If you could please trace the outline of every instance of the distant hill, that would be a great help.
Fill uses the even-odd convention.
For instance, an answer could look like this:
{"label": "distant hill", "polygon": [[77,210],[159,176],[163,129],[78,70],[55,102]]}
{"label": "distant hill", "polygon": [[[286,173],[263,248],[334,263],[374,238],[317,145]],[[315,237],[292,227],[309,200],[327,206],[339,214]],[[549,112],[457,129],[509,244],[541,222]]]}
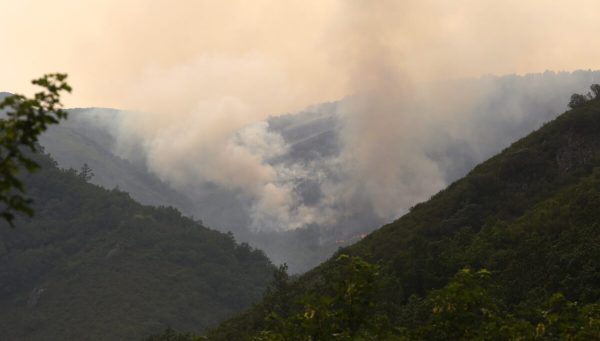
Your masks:
{"label": "distant hill", "polygon": [[[19,218],[14,229],[0,222],[0,339],[8,340],[135,340],[170,327],[198,332],[248,307],[260,298],[272,276],[273,266],[262,252],[235,242],[233,236],[206,228],[200,223],[184,216],[175,208],[144,206],[131,199],[127,193],[117,189],[108,190],[89,183],[76,170],[60,170],[49,156],[39,155],[35,157],[42,166],[41,170],[31,175],[23,175],[28,194],[34,199],[35,217]],[[101,151],[91,144],[73,146],[92,156]],[[117,164],[116,170],[130,169],[126,163]],[[116,159],[101,154],[104,163]],[[84,135],[75,141],[85,141]],[[143,183],[144,177],[135,180]]]}
{"label": "distant hill", "polygon": [[209,335],[211,340],[240,340],[254,336],[266,340],[330,339],[335,335],[345,340],[498,339],[599,339],[600,333],[600,227],[600,97],[560,116],[476,167],[465,176],[397,220],[380,228],[356,244],[340,251],[326,262],[294,281],[282,275],[262,303],[241,316],[223,324]]}

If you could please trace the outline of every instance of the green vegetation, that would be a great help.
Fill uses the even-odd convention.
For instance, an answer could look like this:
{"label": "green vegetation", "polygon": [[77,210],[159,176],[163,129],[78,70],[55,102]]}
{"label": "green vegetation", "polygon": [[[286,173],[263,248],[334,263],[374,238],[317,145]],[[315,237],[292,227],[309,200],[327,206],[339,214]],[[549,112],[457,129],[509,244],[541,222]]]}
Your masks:
{"label": "green vegetation", "polygon": [[34,200],[32,206],[36,217],[18,217],[14,220],[18,228],[13,229],[3,221],[0,226],[0,338],[8,340],[77,340],[81,339],[110,340],[141,339],[170,327],[197,333],[214,324],[241,311],[260,299],[274,268],[262,252],[235,242],[232,236],[203,227],[200,223],[185,217],[171,207],[153,207],[140,205],[118,189],[106,190],[87,182],[94,170],[84,166],[81,171],[59,169],[49,156],[29,153],[25,156],[40,165],[40,170],[31,174],[23,172],[21,180]]}
{"label": "green vegetation", "polygon": [[49,125],[58,123],[60,119],[66,118],[67,113],[61,109],[60,92],[70,92],[71,88],[66,82],[67,74],[49,74],[32,81],[33,84],[42,87],[43,91],[36,93],[33,98],[28,98],[22,95],[10,95],[3,98],[0,102],[0,112],[4,112],[7,117],[0,120],[0,217],[12,225],[14,218],[14,212],[20,212],[31,216],[33,211],[30,205],[31,201],[22,195],[25,191],[23,184],[17,176],[20,169],[24,168],[30,172],[38,169],[39,165],[30,158],[22,150],[26,148],[33,152],[38,150],[38,136],[47,129]]}
{"label": "green vegetation", "polygon": [[207,335],[210,340],[445,340],[453,339],[500,340],[510,339],[579,340],[600,339],[600,155],[600,98],[592,98],[509,147],[501,153],[473,169],[470,173],[396,221],[381,228],[353,246],[341,250],[330,260],[294,281],[279,273],[274,284],[279,290],[271,290],[262,301],[244,314],[222,324]]}
{"label": "green vegetation", "polygon": [[[376,298],[390,294],[384,284],[391,279],[381,277],[377,266],[370,264],[359,258],[342,255],[336,261],[336,276],[328,278],[329,282],[301,298],[294,313],[284,318],[272,310],[265,320],[265,329],[254,335],[253,341],[316,340],[526,340],[531,339],[590,340],[600,335],[600,304],[579,305],[575,302],[570,302],[560,293],[554,294],[539,307],[518,310],[513,313],[508,310],[506,303],[497,294],[500,289],[491,281],[492,274],[484,269],[475,272],[467,268],[460,270],[443,289],[433,290],[424,298],[412,296],[405,305],[396,307],[391,311],[384,301]],[[266,297],[267,301],[278,297],[275,293]],[[390,320],[391,312],[396,318],[393,324]]]}
{"label": "green vegetation", "polygon": [[585,95],[576,93],[572,95],[569,103],[569,107],[573,109],[581,106],[585,104],[589,101],[594,100],[600,98],[600,84],[592,84],[590,87],[590,91]]}

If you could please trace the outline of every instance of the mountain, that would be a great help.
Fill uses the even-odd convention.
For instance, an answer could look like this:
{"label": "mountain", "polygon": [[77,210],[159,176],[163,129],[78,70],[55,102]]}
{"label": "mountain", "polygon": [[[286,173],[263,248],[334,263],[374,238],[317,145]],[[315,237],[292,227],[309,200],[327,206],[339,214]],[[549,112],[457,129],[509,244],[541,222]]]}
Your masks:
{"label": "mountain", "polygon": [[[40,137],[40,142],[60,167],[78,170],[86,163],[95,174],[89,181],[108,189],[118,188],[128,193],[136,200],[144,204],[172,206],[191,216],[200,218],[205,224],[225,232],[232,231],[238,240],[248,242],[254,247],[265,250],[274,263],[287,263],[294,272],[303,271],[323,260],[338,248],[343,237],[337,238],[330,236],[324,239],[323,231],[317,227],[309,227],[292,231],[252,231],[248,228],[251,223],[244,203],[240,201],[239,194],[210,183],[202,183],[182,189],[175,189],[152,173],[147,167],[143,150],[137,150],[137,158],[131,156],[127,159],[118,154],[117,122],[128,112],[103,108],[80,108],[68,110],[70,118],[59,125],[51,127]],[[270,119],[271,129],[285,138],[287,144],[291,145],[289,155],[274,162],[282,163],[306,162],[311,158],[331,156],[337,149],[336,121],[333,103],[315,110],[289,115],[276,116]],[[308,179],[298,185],[305,199],[309,200],[311,189],[318,191],[318,185]],[[370,215],[365,214],[362,219],[355,219],[349,226],[360,226]]]}
{"label": "mountain", "polygon": [[[263,253],[244,244],[236,243],[233,236],[206,228],[199,222],[183,216],[176,208],[144,206],[133,200],[127,193],[117,189],[108,190],[87,182],[85,173],[58,169],[55,161],[45,155],[36,155],[35,159],[43,167],[38,172],[23,175],[26,191],[33,198],[34,218],[18,218],[13,229],[3,222],[0,227],[0,339],[7,340],[120,340],[138,339],[169,327],[198,332],[248,307],[260,298],[273,272],[273,266]],[[87,151],[94,151],[94,145],[77,145]]]}
{"label": "mountain", "polygon": [[[68,120],[43,136],[41,142],[62,167],[79,169],[86,162],[96,174],[90,181],[109,189],[117,187],[131,194],[133,198],[145,204],[174,206],[186,214],[198,217],[208,226],[223,231],[232,231],[236,238],[264,251],[275,264],[287,263],[291,273],[303,273],[328,257],[339,247],[354,243],[367,233],[407,212],[410,207],[466,174],[472,167],[495,154],[511,142],[554,118],[565,109],[570,95],[600,81],[600,71],[578,71],[573,72],[547,72],[539,74],[495,76],[441,82],[431,85],[431,92],[424,98],[416,98],[404,108],[397,108],[399,115],[407,116],[406,123],[397,127],[403,137],[402,146],[391,174],[400,177],[395,186],[386,185],[368,196],[359,180],[374,182],[368,175],[352,176],[355,165],[347,161],[352,148],[350,142],[366,137],[365,132],[349,130],[352,118],[347,111],[351,98],[313,106],[299,112],[274,116],[241,129],[237,135],[240,148],[251,150],[258,141],[260,146],[271,146],[273,141],[282,141],[276,147],[284,151],[273,156],[267,151],[262,162],[275,173],[275,185],[288,190],[294,202],[274,216],[257,208],[257,203],[264,199],[207,180],[198,175],[182,184],[148,161],[153,140],[132,133],[122,122],[129,112],[96,108],[72,110]],[[388,188],[392,188],[391,212],[383,212],[372,199]],[[313,213],[297,218],[316,217],[323,221],[289,221],[302,208]],[[420,164],[430,165],[434,178],[412,178],[414,174],[423,174]],[[170,164],[162,168],[175,169],[180,165]],[[189,148],[190,152],[184,154],[192,158],[195,148]],[[248,142],[239,136],[251,136]],[[204,155],[195,155],[200,161]]]}
{"label": "mountain", "polygon": [[133,198],[143,204],[173,206],[190,215],[194,205],[189,198],[182,194],[176,192],[158,178],[147,171],[143,166],[117,156],[114,152],[116,142],[115,138],[111,133],[111,128],[107,125],[119,119],[119,115],[126,114],[114,109],[98,108],[90,108],[86,109],[68,109],[69,118],[59,125],[50,127],[48,132],[41,136],[40,142],[61,167],[79,170],[84,164],[88,165],[94,174],[90,181],[105,188],[112,189],[116,187],[131,194]]}
{"label": "mountain", "polygon": [[335,337],[346,340],[411,339],[578,339],[600,339],[600,209],[600,97],[565,113],[478,166],[427,201],[414,206],[401,218],[378,229],[359,242],[338,252],[329,260],[295,280],[289,280],[282,269],[262,303],[240,316],[223,324],[208,335],[210,340],[240,340],[251,337],[263,340],[326,340]]}

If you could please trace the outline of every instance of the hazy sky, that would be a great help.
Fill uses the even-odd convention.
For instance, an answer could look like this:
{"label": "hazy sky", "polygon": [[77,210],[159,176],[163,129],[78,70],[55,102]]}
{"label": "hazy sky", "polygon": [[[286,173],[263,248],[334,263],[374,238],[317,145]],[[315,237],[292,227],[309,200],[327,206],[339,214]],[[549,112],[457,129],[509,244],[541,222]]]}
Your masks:
{"label": "hazy sky", "polygon": [[366,65],[377,68],[380,54],[407,78],[474,76],[488,73],[503,74],[575,69],[600,68],[600,45],[594,43],[600,28],[600,2],[595,0],[493,0],[418,0],[413,1],[363,0],[233,0],[125,0],[82,1],[78,0],[0,0],[0,90],[26,92],[29,80],[45,72],[58,71],[69,73],[75,90],[67,102],[74,106],[108,106],[112,107],[192,110],[202,97],[236,98],[252,107],[250,116],[274,114],[298,109],[316,102],[337,98],[356,90],[356,72]]}

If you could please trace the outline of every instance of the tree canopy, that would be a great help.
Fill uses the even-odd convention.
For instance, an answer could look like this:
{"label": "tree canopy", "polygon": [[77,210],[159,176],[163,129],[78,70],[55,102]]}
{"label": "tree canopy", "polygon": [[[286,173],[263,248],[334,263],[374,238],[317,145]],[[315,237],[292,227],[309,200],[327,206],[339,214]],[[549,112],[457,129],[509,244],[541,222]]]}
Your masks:
{"label": "tree canopy", "polygon": [[600,99],[600,84],[592,84],[590,87],[591,92],[589,92],[585,95],[576,93],[571,96],[568,106],[573,109],[579,107],[592,100],[596,100]]}

